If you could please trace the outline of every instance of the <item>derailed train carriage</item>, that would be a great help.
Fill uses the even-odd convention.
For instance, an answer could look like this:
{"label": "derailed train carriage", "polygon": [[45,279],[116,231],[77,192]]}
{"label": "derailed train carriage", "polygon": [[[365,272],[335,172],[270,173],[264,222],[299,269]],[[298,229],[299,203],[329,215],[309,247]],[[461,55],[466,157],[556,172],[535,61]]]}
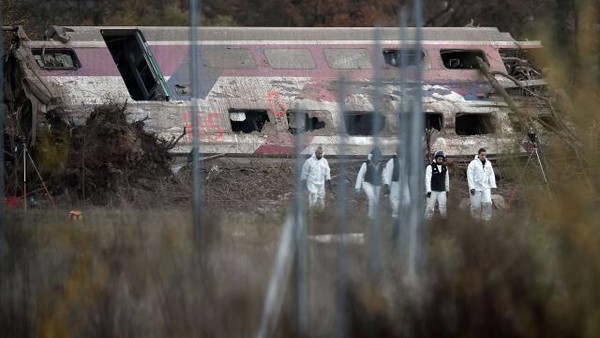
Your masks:
{"label": "derailed train carriage", "polygon": [[[494,28],[423,28],[421,53],[415,50],[415,29],[407,28],[401,41],[399,28],[326,28],[281,28],[199,27],[199,58],[198,98],[201,152],[207,154],[263,155],[284,156],[294,154],[294,134],[303,133],[303,153],[309,153],[315,144],[324,145],[329,155],[337,155],[342,135],[346,135],[348,155],[365,155],[377,142],[385,154],[392,154],[397,146],[400,125],[398,117],[404,97],[400,85],[401,78],[410,85],[418,65],[422,70],[423,111],[426,131],[424,143],[429,151],[443,149],[450,156],[471,156],[483,145],[492,154],[522,152],[522,132],[515,124],[515,112],[507,102],[507,94],[527,116],[551,120],[551,114],[530,91],[546,85],[539,71],[530,65],[528,55],[542,47],[538,41],[518,41]],[[43,40],[30,40],[20,27],[4,27],[8,56],[5,67],[6,102],[9,131],[33,146],[41,131],[52,127],[53,112],[60,110],[73,123],[83,123],[96,106],[111,103],[126,103],[129,119],[144,120],[145,128],[165,139],[173,139],[188,131],[173,149],[174,153],[187,154],[191,150],[193,105],[191,99],[189,27],[63,27],[51,26]],[[338,80],[342,74],[347,81],[344,99],[345,112],[340,111]]]}

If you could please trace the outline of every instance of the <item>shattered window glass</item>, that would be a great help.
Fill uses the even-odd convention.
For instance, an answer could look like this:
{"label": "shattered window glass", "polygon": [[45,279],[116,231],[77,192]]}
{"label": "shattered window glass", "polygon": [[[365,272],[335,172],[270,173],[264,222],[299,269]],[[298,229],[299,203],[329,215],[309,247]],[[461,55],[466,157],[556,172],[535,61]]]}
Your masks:
{"label": "shattered window glass", "polygon": [[[289,132],[293,134],[309,132],[313,133],[315,135],[331,135],[333,131],[331,127],[333,125],[331,112],[324,110],[314,110],[300,111],[288,110],[287,115],[289,128]],[[297,114],[300,114],[300,118],[298,118]]]}
{"label": "shattered window glass", "polygon": [[423,62],[425,55],[422,51],[419,58],[417,50],[407,49],[384,49],[383,52],[384,59],[386,64],[394,67],[399,68],[403,65],[408,66],[415,66]]}
{"label": "shattered window glass", "polygon": [[31,49],[36,62],[40,68],[50,70],[75,70],[80,68],[81,66],[76,54],[72,49],[48,49],[40,48],[38,49]]}
{"label": "shattered window glass", "polygon": [[266,124],[271,123],[266,110],[244,109],[229,109],[229,116],[231,124],[232,131],[235,133],[243,133],[262,132]]}
{"label": "shattered window glass", "polygon": [[492,134],[496,132],[496,121],[494,115],[490,114],[470,113],[461,113],[456,115],[455,126],[456,130],[456,134],[464,136],[475,135]]}
{"label": "shattered window glass", "polygon": [[307,49],[281,48],[273,48],[271,49],[266,49],[264,53],[269,64],[272,68],[279,69],[315,69],[315,63],[309,50]]}
{"label": "shattered window glass", "polygon": [[329,48],[324,50],[324,55],[329,66],[333,69],[372,69],[372,63],[370,53],[367,49],[351,48]]}
{"label": "shattered window glass", "polygon": [[442,131],[443,121],[443,115],[439,113],[425,113],[425,126],[426,130],[430,130],[434,129],[438,131]]}
{"label": "shattered window glass", "polygon": [[252,69],[257,68],[257,64],[250,50],[246,49],[237,49],[232,48],[214,49],[208,48],[204,50],[208,63],[212,68],[221,69]]}
{"label": "shattered window glass", "polygon": [[348,111],[344,116],[344,121],[347,134],[353,136],[367,136],[376,135],[382,132],[385,124],[386,118],[382,113],[354,111]]}
{"label": "shattered window glass", "polygon": [[478,50],[441,50],[440,52],[444,66],[449,69],[479,69],[479,65],[477,62],[477,57],[481,58],[484,62],[488,63],[485,57],[483,52]]}

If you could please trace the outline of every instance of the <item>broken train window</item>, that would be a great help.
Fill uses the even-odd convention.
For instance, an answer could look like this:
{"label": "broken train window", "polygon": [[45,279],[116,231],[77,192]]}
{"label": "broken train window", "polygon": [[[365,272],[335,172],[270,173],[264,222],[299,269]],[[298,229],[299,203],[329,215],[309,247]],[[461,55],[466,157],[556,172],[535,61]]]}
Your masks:
{"label": "broken train window", "polygon": [[430,130],[434,129],[438,131],[442,131],[443,121],[443,115],[440,113],[425,113],[425,128],[426,130]]}
{"label": "broken train window", "polygon": [[385,116],[381,113],[358,111],[349,111],[344,114],[344,121],[347,134],[353,136],[366,136],[379,134],[382,131],[385,124]]}
{"label": "broken train window", "polygon": [[403,66],[415,66],[423,62],[425,55],[422,50],[419,57],[417,50],[411,49],[384,49],[383,52],[384,59],[386,64],[394,67],[399,68]]}
{"label": "broken train window", "polygon": [[441,50],[440,52],[444,66],[449,69],[480,69],[476,59],[477,57],[481,58],[484,62],[488,63],[485,57],[483,52],[478,50]]}
{"label": "broken train window", "polygon": [[80,62],[74,50],[62,48],[58,49],[54,48],[36,48],[31,50],[34,58],[40,68],[50,70],[75,70],[80,68],[81,66]]}
{"label": "broken train window", "polygon": [[495,118],[492,114],[470,113],[460,113],[456,115],[455,126],[456,134],[464,136],[472,135],[476,135],[489,134],[495,133],[496,129],[496,123]]}
{"label": "broken train window", "polygon": [[547,130],[551,131],[555,131],[559,129],[559,123],[554,115],[550,114],[540,114],[536,117],[542,122],[540,124]]}
{"label": "broken train window", "polygon": [[102,29],[100,32],[123,79],[131,97],[135,100],[147,100],[168,101],[171,95],[167,84],[152,51],[140,30],[134,29]]}
{"label": "broken train window", "polygon": [[266,123],[270,121],[268,114],[266,110],[255,110],[233,109],[229,109],[229,116],[231,124],[232,131],[238,133],[244,133],[261,132]]}
{"label": "broken train window", "polygon": [[289,129],[290,133],[295,134],[299,132],[314,132],[321,135],[325,135],[325,128],[332,125],[331,112],[324,110],[314,110],[300,111],[288,110],[287,114]]}

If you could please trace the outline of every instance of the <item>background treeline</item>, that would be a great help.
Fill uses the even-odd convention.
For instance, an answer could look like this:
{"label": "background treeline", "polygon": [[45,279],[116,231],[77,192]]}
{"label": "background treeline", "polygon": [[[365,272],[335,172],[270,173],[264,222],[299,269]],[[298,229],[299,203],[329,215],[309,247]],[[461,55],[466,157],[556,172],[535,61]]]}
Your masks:
{"label": "background treeline", "polygon": [[[279,0],[275,1],[253,0],[206,0],[201,2],[203,7],[202,25],[265,26],[354,26],[397,25],[401,7],[410,11],[413,0]],[[162,1],[157,0],[2,0],[3,24],[23,24],[36,31],[41,31],[50,24],[67,25],[189,25],[189,0]],[[424,22],[426,26],[463,26],[471,22],[475,25],[494,26],[519,36],[529,33],[542,21],[557,28],[557,33],[564,43],[577,29],[577,17],[583,2],[579,0],[503,0],[491,1],[469,0],[424,0]]]}

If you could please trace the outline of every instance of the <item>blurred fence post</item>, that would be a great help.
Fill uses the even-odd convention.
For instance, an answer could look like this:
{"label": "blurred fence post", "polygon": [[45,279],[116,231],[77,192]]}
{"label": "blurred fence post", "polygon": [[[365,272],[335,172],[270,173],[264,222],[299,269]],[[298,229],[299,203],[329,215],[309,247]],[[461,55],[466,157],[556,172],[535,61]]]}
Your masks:
{"label": "blurred fence post", "polygon": [[[369,219],[371,224],[370,229],[370,259],[372,278],[375,282],[379,282],[380,276],[383,269],[381,242],[382,233],[381,226],[381,209],[382,204],[381,191],[374,187],[375,198],[378,202],[375,207],[374,219]],[[384,110],[382,103],[383,96],[382,93],[381,66],[382,68],[380,56],[374,59],[373,76],[374,84],[371,96],[371,100],[374,112],[374,116],[371,133],[373,138],[373,148],[380,148],[379,133],[383,130],[382,126],[384,122],[382,114]],[[381,32],[380,27],[376,26],[374,32],[374,46],[376,51],[381,50]],[[377,165],[382,166],[382,158],[376,159],[374,157],[374,161],[378,161]],[[379,187],[381,190],[381,181]]]}
{"label": "blurred fence post", "polygon": [[[280,313],[287,285],[288,278],[293,262],[293,254],[296,250],[294,237],[296,228],[294,215],[289,215],[287,218],[282,230],[281,237],[273,268],[268,286],[258,331],[256,335],[257,338],[266,338],[272,336],[274,330]],[[303,219],[298,220],[303,222]]]}
{"label": "blurred fence post", "polygon": [[[424,193],[424,172],[423,167],[424,145],[424,115],[422,111],[422,66],[421,62],[416,62],[416,70],[415,81],[411,103],[412,109],[410,146],[409,151],[409,169],[411,205],[409,213],[408,274],[409,281],[416,286],[418,283],[419,271],[423,262],[424,248],[424,237],[425,233],[422,228],[423,227],[424,211],[423,199]],[[415,0],[414,4],[415,36],[415,52],[419,59],[422,52],[422,4],[421,0]]]}
{"label": "blurred fence post", "polygon": [[[4,95],[4,57],[0,65],[0,255],[6,251],[7,245],[5,238],[5,218],[4,211],[5,191],[4,180],[5,174],[4,145],[4,118],[5,114]],[[0,36],[0,55],[4,56],[4,30]],[[2,27],[3,23],[2,17],[0,15],[0,27]]]}
{"label": "blurred fence post", "polygon": [[191,108],[192,122],[192,182],[193,186],[192,195],[192,216],[196,254],[199,254],[198,258],[203,259],[203,231],[201,217],[201,186],[200,163],[199,159],[200,155],[200,147],[199,140],[200,136],[199,119],[200,112],[198,103],[200,90],[200,77],[198,57],[200,52],[199,45],[198,23],[201,15],[201,0],[190,0],[189,4],[190,8],[190,51],[189,60],[190,64],[189,69],[190,74],[191,96],[192,110]]}
{"label": "blurred fence post", "polygon": [[295,191],[293,211],[294,213],[294,229],[295,253],[294,257],[295,271],[295,308],[296,314],[297,336],[302,337],[307,334],[308,322],[308,304],[307,277],[308,263],[306,238],[307,234],[307,223],[304,219],[304,198],[302,180],[301,174],[303,165],[302,154],[303,137],[305,128],[304,121],[305,111],[300,107],[296,107],[294,116],[296,128],[296,133],[294,138],[295,144]]}
{"label": "blurred fence post", "polygon": [[402,8],[400,12],[399,30],[400,52],[400,63],[398,69],[400,103],[397,114],[398,128],[397,140],[398,144],[396,149],[397,153],[399,168],[399,194],[401,201],[399,206],[398,215],[394,223],[394,240],[396,248],[396,252],[401,255],[407,244],[406,237],[407,231],[406,222],[402,221],[408,218],[410,204],[403,202],[403,193],[402,189],[408,187],[408,160],[410,133],[410,119],[408,115],[407,102],[407,92],[405,76],[405,72],[407,65],[407,57],[409,54],[403,47],[407,38],[406,34],[407,16],[405,8]]}
{"label": "blurred fence post", "polygon": [[[338,149],[339,166],[338,181],[336,194],[337,196],[337,232],[341,238],[338,243],[337,264],[337,273],[336,312],[336,336],[342,338],[347,336],[347,327],[345,311],[346,307],[346,267],[345,254],[346,250],[345,245],[344,235],[346,231],[346,224],[348,220],[348,210],[347,205],[349,200],[348,195],[347,183],[348,179],[347,162],[348,158],[347,153],[347,135],[344,131],[340,130],[340,141]],[[338,92],[339,96],[338,101],[339,111],[342,117],[342,122],[346,109],[345,101],[346,95],[346,77],[338,77]]]}

